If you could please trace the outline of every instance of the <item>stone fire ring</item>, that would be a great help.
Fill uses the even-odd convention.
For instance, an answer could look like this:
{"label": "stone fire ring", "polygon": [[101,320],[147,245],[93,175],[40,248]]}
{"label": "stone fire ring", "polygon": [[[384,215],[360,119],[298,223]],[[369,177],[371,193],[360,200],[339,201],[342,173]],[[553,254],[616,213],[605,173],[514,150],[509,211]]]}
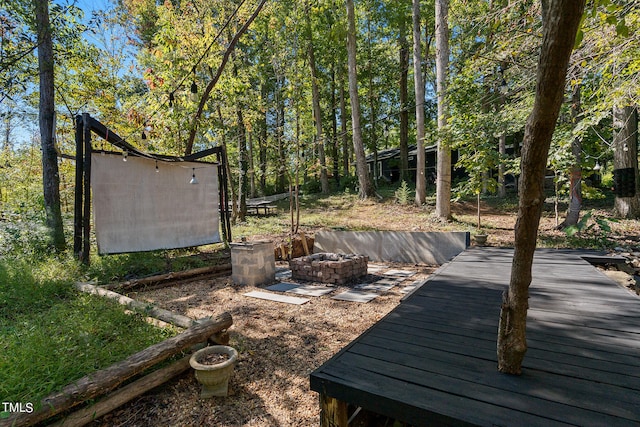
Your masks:
{"label": "stone fire ring", "polygon": [[341,285],[348,283],[367,274],[369,256],[354,254],[317,253],[311,255],[293,259],[289,261],[290,268],[292,273],[292,279],[311,281]]}

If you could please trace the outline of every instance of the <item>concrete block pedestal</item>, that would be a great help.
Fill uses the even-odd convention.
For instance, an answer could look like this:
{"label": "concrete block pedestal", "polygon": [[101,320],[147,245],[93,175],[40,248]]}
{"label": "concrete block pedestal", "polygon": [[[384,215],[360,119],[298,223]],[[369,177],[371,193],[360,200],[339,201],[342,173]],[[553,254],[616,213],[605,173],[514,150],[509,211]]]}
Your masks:
{"label": "concrete block pedestal", "polygon": [[231,243],[232,281],[237,284],[255,286],[271,283],[275,281],[275,259],[273,243],[269,241],[257,241],[251,242]]}

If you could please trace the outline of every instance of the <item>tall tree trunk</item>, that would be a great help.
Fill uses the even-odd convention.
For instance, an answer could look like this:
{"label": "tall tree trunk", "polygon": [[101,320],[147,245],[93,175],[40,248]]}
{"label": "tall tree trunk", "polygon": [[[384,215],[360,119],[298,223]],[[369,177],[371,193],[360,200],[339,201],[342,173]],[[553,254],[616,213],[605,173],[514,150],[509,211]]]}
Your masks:
{"label": "tall tree trunk", "polygon": [[[267,112],[265,108],[261,113],[260,120],[260,132],[258,141],[259,151],[259,168],[260,172],[259,183],[259,191],[262,196],[266,196],[267,157],[268,131],[267,116]],[[263,82],[261,90],[262,94],[262,99],[267,99],[267,91],[266,86]]]}
{"label": "tall tree trunk", "polygon": [[340,183],[339,158],[337,123],[336,89],[335,72],[335,64],[333,62],[331,72],[331,94],[332,116],[332,127],[331,148],[332,146],[331,154],[333,161],[333,176],[336,184],[336,188],[338,188]]}
{"label": "tall tree trunk", "polygon": [[54,135],[55,131],[54,64],[52,33],[49,16],[49,1],[34,0],[38,46],[39,86],[40,93],[39,106],[39,123],[41,143],[43,174],[44,205],[46,213],[46,224],[49,231],[53,248],[59,252],[65,251],[65,242],[60,203],[60,181]]}
{"label": "tall tree trunk", "polygon": [[[499,197],[506,197],[505,169],[506,141],[506,131],[503,124],[503,129],[499,136],[498,145],[498,150],[500,157],[498,168],[498,193]],[[506,102],[506,88],[501,87],[507,82],[504,79],[504,71],[500,72],[504,80],[500,84],[499,92],[500,90],[499,100],[500,108],[503,109]],[[505,65],[501,63],[501,70],[504,70]]]}
{"label": "tall tree trunk", "polygon": [[400,18],[399,41],[400,48],[399,53],[399,68],[400,73],[399,86],[400,114],[399,112],[400,126],[399,130],[400,150],[400,181],[409,181],[409,172],[408,159],[409,155],[408,144],[409,114],[407,109],[408,103],[408,79],[409,57],[409,47],[407,39],[405,18]]}
{"label": "tall tree trunk", "polygon": [[256,183],[255,179],[254,158],[254,152],[253,133],[249,131],[247,139],[248,147],[247,155],[248,165],[247,164],[248,169],[247,173],[249,178],[249,198],[256,198]]}
{"label": "tall tree trunk", "polygon": [[284,76],[277,76],[276,99],[276,132],[275,132],[277,147],[278,162],[277,169],[276,192],[280,193],[284,192],[287,187],[287,181],[285,162],[284,132],[285,118],[285,107],[283,94],[284,90]]}
{"label": "tall tree trunk", "polygon": [[368,172],[360,123],[360,106],[358,94],[357,72],[356,59],[356,33],[354,5],[353,0],[346,0],[347,17],[348,21],[347,42],[348,63],[349,91],[352,114],[352,133],[353,143],[356,160],[356,168],[359,184],[359,195],[362,200],[375,195],[375,191]]}
{"label": "tall tree trunk", "polygon": [[246,146],[247,142],[246,133],[246,127],[245,125],[241,106],[237,104],[236,110],[238,137],[239,169],[239,217],[238,217],[240,221],[244,221],[247,213],[247,206],[246,202],[248,181],[247,176],[248,169],[247,164],[247,150]]}
{"label": "tall tree trunk", "polygon": [[413,28],[413,53],[414,73],[415,95],[416,133],[417,152],[416,159],[417,163],[416,170],[416,181],[415,204],[419,207],[426,202],[425,146],[425,116],[424,112],[425,92],[425,87],[422,72],[422,66],[420,12],[420,0],[413,0],[412,16]]}
{"label": "tall tree trunk", "polygon": [[347,177],[350,176],[350,153],[348,140],[347,127],[347,116],[345,98],[344,78],[344,74],[342,71],[340,74],[340,112],[341,132],[342,140],[343,162],[343,176]]}
{"label": "tall tree trunk", "polygon": [[[238,209],[238,196],[236,191],[236,187],[233,182],[232,178],[231,167],[228,161],[225,162],[226,168],[226,174],[228,178],[230,185],[229,184],[231,195],[231,223],[234,224],[237,222],[239,207]],[[221,144],[226,154],[229,152],[228,147],[226,141],[226,134],[224,131],[222,134]],[[219,120],[221,124],[225,124],[223,118],[220,105],[218,104],[216,108],[217,110]]]}
{"label": "tall tree trunk", "polygon": [[449,43],[448,14],[449,0],[435,0],[435,19],[436,53],[437,107],[438,117],[437,121],[439,134],[437,144],[437,168],[436,191],[436,210],[435,215],[439,218],[447,220],[451,217],[450,201],[451,197],[451,151],[448,142],[443,134],[446,130],[449,114],[446,98],[449,56]]}
{"label": "tall tree trunk", "polygon": [[322,194],[329,194],[329,186],[325,150],[325,140],[322,125],[322,115],[320,103],[320,96],[317,79],[317,73],[315,59],[313,40],[313,36],[310,19],[309,10],[310,6],[307,1],[305,8],[306,28],[308,40],[308,46],[307,50],[308,54],[309,66],[311,75],[312,97],[313,112],[316,129],[316,141],[318,152],[320,167],[320,181]]}
{"label": "tall tree trunk", "polygon": [[616,196],[614,204],[617,215],[623,218],[636,218],[640,217],[640,189],[638,185],[638,124],[637,111],[635,107],[614,107],[613,112],[614,142],[614,174],[619,174],[615,171],[621,171],[626,170],[625,177],[620,180],[616,178]]}
{"label": "tall tree trunk", "polygon": [[[572,141],[571,147],[574,161],[570,173],[570,192],[569,207],[567,215],[565,219],[557,228],[561,229],[577,224],[579,220],[582,204],[582,142],[580,137],[575,137]],[[573,124],[574,128],[578,123],[580,119],[581,97],[580,85],[576,84],[573,89],[572,96],[572,101],[571,111]]]}
{"label": "tall tree trunk", "polygon": [[500,161],[498,165],[498,193],[499,197],[506,197],[505,171],[505,167],[504,158],[506,154],[506,133],[502,132],[499,137],[498,146],[498,150],[500,157]]}
{"label": "tall tree trunk", "polygon": [[547,0],[542,2],[543,8],[543,40],[538,64],[536,94],[533,109],[526,123],[522,152],[518,215],[515,227],[515,247],[509,287],[503,295],[499,324],[497,344],[498,370],[510,374],[520,374],[524,357],[527,349],[526,334],[526,323],[529,294],[528,290],[532,279],[532,266],[540,217],[544,200],[543,186],[549,148],[563,98],[568,63],[578,27],[584,8],[585,0]]}

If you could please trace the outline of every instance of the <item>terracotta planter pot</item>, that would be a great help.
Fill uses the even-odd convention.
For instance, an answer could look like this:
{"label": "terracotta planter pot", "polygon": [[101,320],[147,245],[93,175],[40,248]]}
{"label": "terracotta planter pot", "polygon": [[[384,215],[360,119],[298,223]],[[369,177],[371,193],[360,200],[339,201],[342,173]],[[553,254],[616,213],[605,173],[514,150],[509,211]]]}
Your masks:
{"label": "terracotta planter pot", "polygon": [[[201,385],[202,383],[201,398],[209,398],[215,396],[228,396],[228,383],[238,358],[238,352],[233,348],[228,346],[216,345],[206,347],[194,353],[189,360],[191,366],[195,371],[195,377]],[[212,354],[220,354],[227,355],[228,359],[218,363],[210,364],[202,363],[203,359]]]}

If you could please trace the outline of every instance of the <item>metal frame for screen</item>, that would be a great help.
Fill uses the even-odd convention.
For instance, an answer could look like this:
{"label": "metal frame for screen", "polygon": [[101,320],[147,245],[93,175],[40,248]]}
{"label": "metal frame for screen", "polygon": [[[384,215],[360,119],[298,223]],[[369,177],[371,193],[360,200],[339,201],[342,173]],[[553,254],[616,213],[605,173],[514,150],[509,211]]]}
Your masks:
{"label": "metal frame for screen", "polygon": [[74,213],[74,254],[85,264],[89,263],[90,246],[91,192],[91,154],[102,150],[93,150],[91,138],[92,132],[109,143],[121,149],[126,155],[137,156],[168,162],[200,161],[204,163],[214,164],[198,160],[215,154],[218,165],[219,193],[219,207],[223,237],[225,242],[231,242],[231,225],[229,217],[229,196],[227,182],[227,162],[226,153],[223,147],[215,147],[182,157],[152,154],[141,151],[131,145],[96,119],[86,113],[76,116],[76,163]]}

